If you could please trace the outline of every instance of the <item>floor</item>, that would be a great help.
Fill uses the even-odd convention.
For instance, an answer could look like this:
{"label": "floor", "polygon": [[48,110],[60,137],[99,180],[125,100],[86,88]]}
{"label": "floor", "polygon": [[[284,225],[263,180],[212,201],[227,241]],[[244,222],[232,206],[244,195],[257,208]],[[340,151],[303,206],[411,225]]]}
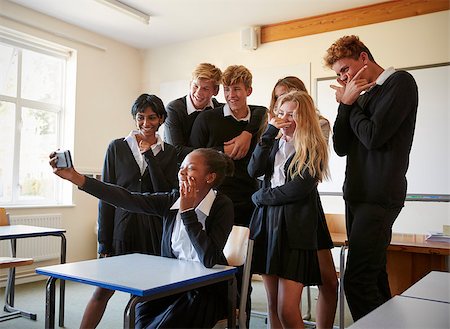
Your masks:
{"label": "floor", "polygon": [[[45,285],[46,281],[38,281],[36,282],[18,285],[16,289],[15,300],[15,305],[25,310],[37,313],[37,320],[34,321],[22,318],[18,318],[8,321],[0,322],[0,329],[21,328],[39,329],[44,328],[45,323],[44,319],[45,305]],[[73,282],[66,282],[66,299],[65,328],[78,328],[85,306],[95,287]],[[109,303],[104,316],[98,328],[101,329],[109,329],[122,328],[123,320],[123,311],[130,295],[120,292],[116,292]],[[266,298],[264,288],[261,281],[252,281],[252,312],[250,324],[250,329],[254,329],[267,328],[266,321]],[[312,288],[312,320],[314,320],[314,308],[317,289]],[[346,327],[352,323],[348,309],[346,311]],[[0,298],[4,301],[4,288],[0,288]],[[303,298],[302,310],[306,310],[306,298]],[[334,324],[338,326],[338,315]],[[313,328],[313,325],[306,327]]]}

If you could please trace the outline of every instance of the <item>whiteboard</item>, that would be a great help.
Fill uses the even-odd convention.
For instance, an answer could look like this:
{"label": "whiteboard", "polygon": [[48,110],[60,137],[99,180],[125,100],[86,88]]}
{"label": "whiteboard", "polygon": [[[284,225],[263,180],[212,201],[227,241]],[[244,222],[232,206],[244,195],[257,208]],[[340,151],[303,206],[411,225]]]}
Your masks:
{"label": "whiteboard", "polygon": [[[414,138],[410,158],[409,168],[407,174],[408,187],[407,191],[408,195],[450,195],[450,142],[449,128],[450,124],[450,86],[449,82],[450,72],[450,62],[434,65],[409,68],[405,69],[413,75],[418,86],[419,96],[419,103]],[[336,84],[335,78],[325,78],[316,80],[316,103],[321,113],[329,120],[332,127],[337,113],[338,104],[335,99],[334,89],[329,88],[330,84]],[[331,180],[319,184],[319,191],[334,194],[342,194],[342,189],[345,173],[345,157],[338,157],[332,148],[332,142],[330,137],[330,164]]]}

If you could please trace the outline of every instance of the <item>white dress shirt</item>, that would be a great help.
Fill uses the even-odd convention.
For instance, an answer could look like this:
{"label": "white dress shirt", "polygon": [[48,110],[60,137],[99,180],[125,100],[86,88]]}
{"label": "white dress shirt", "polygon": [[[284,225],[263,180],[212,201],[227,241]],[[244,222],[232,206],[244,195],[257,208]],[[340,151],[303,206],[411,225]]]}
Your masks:
{"label": "white dress shirt", "polygon": [[224,117],[231,116],[236,120],[239,121],[249,121],[251,117],[251,113],[249,108],[247,105],[247,115],[243,118],[240,119],[236,118],[228,105],[229,104],[225,104],[223,108],[224,116]]}
{"label": "white dress shirt", "polygon": [[382,85],[387,79],[387,78],[395,72],[395,70],[393,67],[389,67],[380,74],[376,80],[376,84],[378,85]]}
{"label": "white dress shirt", "polygon": [[[142,176],[147,168],[147,164],[141,152],[137,141],[134,135],[140,134],[140,132],[136,130],[132,130],[128,136],[123,139],[128,143],[128,144],[137,163],[140,169],[141,175]],[[155,156],[161,151],[164,151],[164,142],[157,132],[156,134],[157,142],[151,146],[152,151]]]}
{"label": "white dress shirt", "polygon": [[[191,99],[190,95],[189,93],[186,97],[186,104],[187,114],[189,115],[193,113],[193,112],[200,111],[204,110],[205,109],[196,109]],[[214,108],[214,105],[211,98],[210,102],[204,107],[208,107]]]}
{"label": "white dress shirt", "polygon": [[284,168],[286,163],[290,156],[296,152],[294,146],[293,141],[288,142],[284,139],[280,137],[279,144],[279,148],[275,156],[274,166],[274,170],[273,174],[271,178],[271,187],[273,188],[279,186],[284,185],[286,181],[286,177]]}
{"label": "white dress shirt", "polygon": [[[182,220],[179,208],[180,206],[180,198],[172,205],[171,209],[178,209],[178,211],[173,229],[171,240],[172,253],[179,259],[196,261],[200,262],[198,255],[189,237],[184,224]],[[205,221],[209,214],[214,201],[216,197],[216,193],[214,190],[210,189],[208,193],[195,209],[198,220],[202,225],[204,231],[205,228]]]}

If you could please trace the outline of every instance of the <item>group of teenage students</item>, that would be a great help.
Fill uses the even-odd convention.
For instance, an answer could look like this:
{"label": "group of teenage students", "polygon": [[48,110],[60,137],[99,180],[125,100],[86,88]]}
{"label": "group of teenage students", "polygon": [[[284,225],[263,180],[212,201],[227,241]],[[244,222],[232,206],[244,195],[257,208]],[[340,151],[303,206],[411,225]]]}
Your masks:
{"label": "group of teenage students", "polygon": [[[328,139],[331,128],[328,120],[320,115],[301,80],[293,76],[282,78],[274,86],[269,108],[247,104],[247,97],[252,93],[252,74],[242,65],[231,65],[223,72],[212,64],[202,63],[194,70],[189,94],[164,105],[157,96],[145,94],[138,97],[130,110],[137,129],[124,138],[116,139],[108,146],[103,171],[103,182],[81,175],[73,168],[57,168],[54,153],[50,154],[50,163],[57,175],[74,183],[82,190],[100,199],[99,206],[99,253],[101,257],[137,252],[202,262],[207,267],[226,263],[223,248],[233,225],[250,226],[251,237],[255,242],[251,273],[261,274],[267,295],[269,324],[271,328],[303,328],[300,304],[303,286],[319,285],[316,319],[318,328],[332,328],[337,302],[337,278],[331,254],[332,242],[326,223],[317,187],[320,182],[328,177]],[[336,99],[340,103],[332,140],[338,154],[347,156],[347,168],[344,195],[350,247],[347,267],[350,272],[345,286],[350,309],[355,320],[366,314],[389,298],[385,258],[391,227],[402,206],[402,187],[395,186],[393,191],[383,190],[388,182],[383,177],[386,173],[377,171],[382,162],[392,164],[394,184],[404,181],[414,128],[417,98],[414,94],[414,81],[406,72],[383,70],[375,61],[367,48],[355,35],[338,39],[327,51],[325,63],[337,73]],[[222,283],[154,301],[137,305],[136,328],[210,328],[226,314],[226,288]],[[87,306],[81,324],[82,329],[97,327],[113,291],[97,288]],[[398,92],[410,93],[407,108],[392,113],[394,105],[399,106]],[[366,198],[363,191],[368,189],[368,194],[385,193],[386,203]],[[213,98],[218,94],[220,83],[223,87],[226,104],[220,104]],[[369,244],[362,241],[365,226],[370,228]],[[165,142],[158,134],[158,129],[165,120]],[[373,88],[379,92],[368,101],[361,102]],[[401,141],[391,141],[392,136],[402,136]],[[393,122],[381,122],[389,117]],[[349,169],[356,172],[350,176]]]}

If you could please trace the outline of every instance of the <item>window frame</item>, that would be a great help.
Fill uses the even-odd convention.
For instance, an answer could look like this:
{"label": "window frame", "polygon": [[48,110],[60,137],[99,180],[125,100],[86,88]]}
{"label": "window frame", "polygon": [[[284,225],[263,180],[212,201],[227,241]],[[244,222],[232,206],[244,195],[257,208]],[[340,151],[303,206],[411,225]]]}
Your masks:
{"label": "window frame", "polygon": [[[0,94],[0,101],[13,103],[15,107],[14,136],[13,174],[6,179],[12,180],[12,187],[10,199],[5,201],[0,201],[0,206],[11,208],[42,207],[68,206],[73,205],[73,188],[71,184],[52,176],[53,197],[20,200],[19,180],[20,176],[20,163],[21,133],[19,128],[22,123],[21,119],[24,108],[28,108],[51,113],[56,113],[57,117],[55,142],[58,148],[70,149],[74,158],[74,140],[76,77],[76,70],[77,54],[75,50],[7,28],[0,26],[0,43],[16,48],[18,52],[18,58],[16,96],[14,97]],[[22,54],[24,50],[30,51],[64,60],[61,79],[63,84],[61,92],[61,103],[57,105],[23,98],[21,94],[22,80]]]}

